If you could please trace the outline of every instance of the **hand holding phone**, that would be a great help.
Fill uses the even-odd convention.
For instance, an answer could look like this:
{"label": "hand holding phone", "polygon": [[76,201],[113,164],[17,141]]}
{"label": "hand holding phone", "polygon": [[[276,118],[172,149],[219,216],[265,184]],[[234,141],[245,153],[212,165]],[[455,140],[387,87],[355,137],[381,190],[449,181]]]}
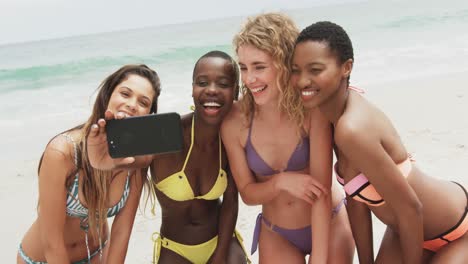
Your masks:
{"label": "hand holding phone", "polygon": [[128,167],[136,161],[134,157],[119,158],[115,159],[110,156],[108,149],[106,129],[106,120],[119,119],[123,119],[125,116],[120,113],[114,113],[109,109],[104,113],[104,118],[100,118],[97,122],[91,126],[89,134],[86,137],[87,155],[90,163],[93,168],[103,170],[111,170],[115,169],[119,167]]}

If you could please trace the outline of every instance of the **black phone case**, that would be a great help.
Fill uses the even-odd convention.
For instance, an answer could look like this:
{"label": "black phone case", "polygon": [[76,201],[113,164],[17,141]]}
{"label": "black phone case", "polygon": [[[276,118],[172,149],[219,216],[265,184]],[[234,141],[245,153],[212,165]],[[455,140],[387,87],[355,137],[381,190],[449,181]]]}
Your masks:
{"label": "black phone case", "polygon": [[131,117],[118,120],[108,120],[106,126],[107,137],[109,153],[112,158],[129,157],[141,155],[169,153],[173,152],[182,151],[183,145],[181,119],[179,114],[175,113],[163,113],[161,114],[154,114],[143,116]]}

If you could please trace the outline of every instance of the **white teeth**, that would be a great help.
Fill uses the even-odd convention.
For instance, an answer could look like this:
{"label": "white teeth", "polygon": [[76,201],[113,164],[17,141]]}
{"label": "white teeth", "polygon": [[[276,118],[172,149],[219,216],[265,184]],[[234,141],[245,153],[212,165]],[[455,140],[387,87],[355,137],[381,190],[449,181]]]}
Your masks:
{"label": "white teeth", "polygon": [[256,93],[262,91],[267,87],[265,86],[257,88],[253,88],[250,90],[254,93]]}
{"label": "white teeth", "polygon": [[305,90],[301,92],[303,94],[301,95],[308,96],[312,96],[316,94],[318,92],[316,91],[307,91]]}
{"label": "white teeth", "polygon": [[221,105],[219,103],[215,102],[207,102],[203,104],[203,106],[208,107],[220,107]]}
{"label": "white teeth", "polygon": [[121,113],[126,117],[133,116],[133,115],[127,112],[123,111],[118,111],[117,114],[120,113]]}

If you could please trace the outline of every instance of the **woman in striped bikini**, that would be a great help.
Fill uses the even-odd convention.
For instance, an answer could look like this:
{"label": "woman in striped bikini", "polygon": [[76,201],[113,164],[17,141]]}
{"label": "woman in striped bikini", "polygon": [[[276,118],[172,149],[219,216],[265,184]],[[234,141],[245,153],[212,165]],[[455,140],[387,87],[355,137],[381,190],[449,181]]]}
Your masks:
{"label": "woman in striped bikini", "polygon": [[[91,117],[84,123],[56,136],[48,143],[40,161],[38,169],[39,179],[39,194],[38,217],[24,237],[19,247],[16,263],[124,263],[130,236],[143,184],[146,178],[146,172],[138,170],[123,170],[101,171],[92,168],[87,157],[86,136],[92,127],[107,109],[135,116],[148,114],[157,110],[157,101],[160,91],[160,82],[157,73],[145,65],[126,65],[107,77],[100,86]],[[107,217],[116,216],[110,231],[107,222]]]}

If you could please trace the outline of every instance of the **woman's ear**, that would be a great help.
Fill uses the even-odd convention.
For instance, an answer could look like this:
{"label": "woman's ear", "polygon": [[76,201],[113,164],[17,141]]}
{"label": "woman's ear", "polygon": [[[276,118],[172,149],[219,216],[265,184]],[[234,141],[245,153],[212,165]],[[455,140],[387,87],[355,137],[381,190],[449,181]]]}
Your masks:
{"label": "woman's ear", "polygon": [[343,76],[344,78],[348,78],[350,75],[352,71],[354,61],[352,60],[354,59],[349,59],[343,63],[342,66]]}

